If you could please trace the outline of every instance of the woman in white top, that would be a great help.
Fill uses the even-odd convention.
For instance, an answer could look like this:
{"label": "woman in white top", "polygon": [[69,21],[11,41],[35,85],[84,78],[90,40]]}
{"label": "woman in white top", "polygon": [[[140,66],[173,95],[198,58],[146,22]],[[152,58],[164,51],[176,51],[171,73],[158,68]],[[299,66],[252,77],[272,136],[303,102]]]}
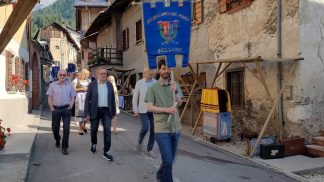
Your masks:
{"label": "woman in white top", "polygon": [[79,122],[79,135],[82,135],[87,132],[86,125],[86,117],[84,111],[84,106],[86,95],[88,84],[90,83],[88,78],[89,76],[89,72],[87,69],[83,69],[80,74],[80,76],[79,78],[74,80],[73,83],[75,89],[77,93],[75,103],[75,116]]}
{"label": "woman in white top", "polygon": [[114,92],[116,107],[116,115],[115,115],[113,119],[112,117],[112,130],[114,134],[115,134],[119,133],[117,131],[116,124],[117,126],[117,116],[120,112],[119,107],[118,92],[114,76],[110,75],[108,78],[108,82],[109,81],[112,83]]}

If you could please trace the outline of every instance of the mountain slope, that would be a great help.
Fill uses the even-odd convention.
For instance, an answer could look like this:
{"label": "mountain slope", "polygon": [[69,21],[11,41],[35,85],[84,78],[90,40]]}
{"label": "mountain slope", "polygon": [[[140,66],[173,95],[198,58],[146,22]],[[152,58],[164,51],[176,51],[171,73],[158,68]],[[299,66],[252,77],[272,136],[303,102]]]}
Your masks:
{"label": "mountain slope", "polygon": [[32,18],[33,30],[33,34],[34,36],[38,29],[39,29],[44,27],[55,21],[62,24],[63,23],[73,28],[75,28],[75,8],[73,7],[74,3],[74,0],[58,0],[49,6],[39,10],[33,12]]}

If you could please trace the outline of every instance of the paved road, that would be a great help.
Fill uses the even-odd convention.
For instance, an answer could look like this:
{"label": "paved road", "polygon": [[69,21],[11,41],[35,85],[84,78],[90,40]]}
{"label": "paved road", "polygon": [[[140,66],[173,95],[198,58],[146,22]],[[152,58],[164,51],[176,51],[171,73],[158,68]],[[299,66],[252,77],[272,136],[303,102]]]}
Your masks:
{"label": "paved road", "polygon": [[[97,153],[95,154],[90,153],[90,138],[89,134],[80,137],[77,132],[77,125],[73,122],[71,128],[69,155],[64,157],[59,149],[55,148],[50,126],[50,112],[44,111],[42,115],[39,131],[37,135],[31,159],[27,181],[32,182],[59,182],[61,181],[82,182],[151,182],[155,181],[155,173],[160,163],[159,154],[156,159],[152,159],[143,154],[139,154],[135,152],[135,148],[139,129],[140,122],[133,117],[126,114],[120,114],[118,118],[118,128],[122,131],[117,135],[112,135],[112,153],[114,157],[114,162],[105,161],[102,157],[102,153],[99,149],[103,148],[102,141],[102,132],[99,133]],[[291,182],[296,181],[284,175],[270,170],[251,161],[229,154],[223,152],[186,137],[181,137],[180,144],[176,160],[174,166],[174,178],[175,182],[239,182],[243,181],[268,182],[277,181]],[[156,144],[153,150],[158,155],[158,148]]]}

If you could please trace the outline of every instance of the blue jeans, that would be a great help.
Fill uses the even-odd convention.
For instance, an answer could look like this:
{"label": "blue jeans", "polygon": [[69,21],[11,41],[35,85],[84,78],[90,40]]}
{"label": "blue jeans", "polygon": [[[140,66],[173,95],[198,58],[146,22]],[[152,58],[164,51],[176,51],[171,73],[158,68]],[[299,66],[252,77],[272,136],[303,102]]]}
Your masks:
{"label": "blue jeans", "polygon": [[162,163],[156,175],[157,178],[159,182],[173,182],[172,171],[172,167],[175,156],[180,133],[158,133],[154,135],[159,148],[162,160]]}
{"label": "blue jeans", "polygon": [[150,128],[150,134],[147,147],[147,151],[151,151],[153,148],[155,139],[154,132],[154,121],[153,114],[152,112],[148,112],[146,113],[140,113],[141,123],[141,128],[138,141],[140,145],[141,144],[142,144],[143,139]]}
{"label": "blue jeans", "polygon": [[110,150],[111,144],[111,116],[110,116],[108,108],[103,108],[105,109],[98,108],[97,114],[96,118],[92,119],[91,120],[91,139],[92,145],[95,144],[97,144],[97,135],[99,124],[100,119],[102,122],[104,133],[104,153],[105,153]]}

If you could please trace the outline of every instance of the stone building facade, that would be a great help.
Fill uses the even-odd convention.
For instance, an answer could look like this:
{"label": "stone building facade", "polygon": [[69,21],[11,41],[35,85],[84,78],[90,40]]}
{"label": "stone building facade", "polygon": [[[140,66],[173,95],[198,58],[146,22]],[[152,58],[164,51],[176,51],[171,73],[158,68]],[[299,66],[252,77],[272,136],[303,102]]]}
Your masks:
{"label": "stone building facade", "polygon": [[[323,43],[323,24],[324,2],[319,0],[294,0],[282,1],[281,32],[281,41],[278,45],[278,11],[277,0],[266,1],[262,0],[200,0],[193,3],[193,19],[191,39],[190,62],[196,62],[209,60],[230,59],[240,57],[246,58],[260,56],[271,60],[279,56],[283,58],[296,58],[301,57],[305,59],[298,62],[297,68],[293,75],[293,79],[289,82],[283,94],[282,109],[277,109],[265,134],[279,135],[279,122],[283,123],[285,137],[300,136],[309,139],[313,136],[318,135],[319,129],[324,127],[323,112],[324,102],[323,87],[323,58],[324,54]],[[215,86],[232,91],[232,104],[233,130],[236,135],[245,130],[260,131],[272,106],[267,99],[264,87],[253,75],[240,64],[232,64],[217,80]],[[135,68],[136,78],[140,78],[143,66],[147,64],[143,40],[139,40],[140,34],[137,34],[136,25],[142,19],[141,6],[134,4],[123,7],[117,16],[106,10],[107,18],[111,16],[110,23],[98,23],[102,28],[89,27],[97,33],[95,40],[98,46],[119,47],[122,42],[123,54],[123,68]],[[279,66],[276,62],[267,61],[261,63],[261,67],[265,74],[267,84],[274,100],[282,83],[286,79],[292,63],[287,61]],[[215,75],[217,64],[204,65],[202,72],[205,75]],[[211,86],[212,76],[205,76],[207,88]],[[255,65],[247,64],[248,68],[256,72]],[[182,69],[181,74],[187,73],[188,69]],[[122,2],[128,3],[124,0]]]}

